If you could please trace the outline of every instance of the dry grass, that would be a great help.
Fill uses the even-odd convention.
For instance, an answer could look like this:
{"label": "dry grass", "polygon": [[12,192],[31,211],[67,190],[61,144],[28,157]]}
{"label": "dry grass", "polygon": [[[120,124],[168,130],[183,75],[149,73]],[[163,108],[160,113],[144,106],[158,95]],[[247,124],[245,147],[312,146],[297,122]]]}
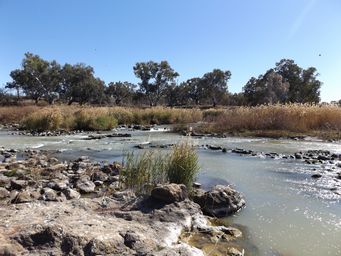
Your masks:
{"label": "dry grass", "polygon": [[203,129],[207,131],[219,133],[228,132],[259,131],[268,131],[268,133],[274,135],[276,132],[283,131],[299,133],[313,133],[317,131],[322,131],[341,132],[341,107],[332,105],[326,105],[324,106],[316,105],[288,104],[286,105],[278,105],[250,107],[240,107],[223,110],[208,110],[204,113],[205,121],[211,123]]}
{"label": "dry grass", "polygon": [[16,106],[8,106],[3,107],[0,107],[0,123],[3,124],[9,124],[18,123],[30,114],[35,112],[39,110],[41,107],[35,106],[22,106],[24,107]]}
{"label": "dry grass", "polygon": [[184,109],[160,107],[150,108],[102,107],[91,107],[69,106],[64,105],[51,107],[24,106],[0,107],[0,123],[4,124],[13,123],[20,123],[24,129],[50,130],[59,129],[107,130],[112,128],[117,124],[141,124],[145,125],[156,124],[175,124],[180,126],[184,124],[194,123],[205,120],[206,124],[200,128],[202,132],[217,133],[229,132],[237,135],[248,134],[258,136],[266,136],[277,137],[284,134],[290,135],[291,133],[316,135],[327,139],[329,135],[335,138],[341,138],[341,107],[334,105],[313,105],[289,104],[287,105],[278,105],[250,107],[237,107],[225,109],[209,109],[205,110],[195,109]]}
{"label": "dry grass", "polygon": [[114,127],[118,124],[140,124],[144,125],[159,124],[193,123],[202,120],[202,112],[197,109],[175,109],[160,107],[142,109],[136,108],[112,107],[85,107],[61,105],[59,106],[46,106],[42,107],[32,106],[24,106],[0,107],[0,124],[6,124],[19,123],[23,129],[42,131],[45,130],[56,130],[60,129],[71,130],[108,130]]}

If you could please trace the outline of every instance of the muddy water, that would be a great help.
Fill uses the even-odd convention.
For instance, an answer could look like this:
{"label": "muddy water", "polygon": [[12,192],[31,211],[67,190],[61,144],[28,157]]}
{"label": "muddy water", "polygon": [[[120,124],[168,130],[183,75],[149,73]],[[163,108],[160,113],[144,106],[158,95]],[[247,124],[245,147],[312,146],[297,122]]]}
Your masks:
{"label": "muddy water", "polygon": [[[204,145],[218,145],[229,148],[240,148],[249,149],[259,152],[274,152],[286,154],[313,149],[321,149],[341,153],[341,143],[326,143],[319,141],[301,141],[258,139],[236,138],[215,139],[210,138],[190,139],[193,144],[200,146],[198,150],[200,163],[203,168],[198,178],[206,187],[218,183],[231,183],[244,194],[248,206],[237,214],[224,220],[237,225],[242,225],[245,229],[245,239],[255,246],[249,248],[248,255],[295,255],[300,256],[341,255],[341,196],[333,190],[341,190],[341,182],[335,179],[335,173],[340,170],[329,170],[328,166],[308,165],[299,160],[271,159],[260,157],[242,156],[232,153],[224,153],[205,149]],[[5,131],[0,131],[0,145],[9,148],[35,148],[49,150],[59,150],[58,156],[65,159],[72,159],[82,155],[88,155],[93,159],[104,161],[121,160],[124,152],[133,150],[135,145],[148,140],[154,144],[170,144],[189,139],[174,134],[153,132],[134,132],[130,138],[111,138],[89,141],[83,140],[87,135],[82,135],[55,137],[35,137],[10,135]],[[322,172],[324,177],[317,180],[311,179],[311,173]]]}

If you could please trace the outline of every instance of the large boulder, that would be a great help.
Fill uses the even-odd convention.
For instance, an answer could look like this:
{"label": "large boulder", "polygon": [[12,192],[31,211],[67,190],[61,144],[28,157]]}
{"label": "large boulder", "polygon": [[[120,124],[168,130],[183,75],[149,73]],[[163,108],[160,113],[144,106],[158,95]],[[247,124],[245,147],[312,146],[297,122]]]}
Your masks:
{"label": "large boulder", "polygon": [[220,185],[216,185],[213,189],[209,191],[205,191],[201,189],[195,189],[191,199],[196,203],[200,205],[203,212],[208,215],[215,217],[223,217],[227,216],[236,212],[240,209],[245,205],[245,201],[240,193],[228,186]]}
{"label": "large boulder", "polygon": [[179,202],[184,200],[189,197],[188,196],[187,189],[185,185],[181,184],[177,184],[171,183],[172,184],[158,185],[151,191],[151,194],[152,198],[156,199],[165,203],[170,203]]}

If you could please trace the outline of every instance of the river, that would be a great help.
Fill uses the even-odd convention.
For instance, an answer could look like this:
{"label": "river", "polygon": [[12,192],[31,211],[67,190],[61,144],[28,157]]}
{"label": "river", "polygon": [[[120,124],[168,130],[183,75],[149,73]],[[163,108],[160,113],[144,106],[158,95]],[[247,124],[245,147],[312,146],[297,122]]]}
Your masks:
{"label": "river", "polygon": [[[58,151],[57,156],[63,159],[73,159],[85,154],[96,161],[121,161],[125,152],[136,150],[134,146],[142,142],[150,141],[154,144],[172,144],[179,141],[188,140],[198,147],[198,151],[201,170],[198,179],[203,185],[207,187],[216,183],[230,183],[245,196],[247,206],[242,210],[224,221],[243,228],[247,247],[247,255],[281,255],[314,256],[329,255],[334,256],[341,255],[341,195],[330,189],[341,191],[341,181],[336,179],[334,175],[338,170],[330,170],[328,166],[310,165],[298,160],[277,158],[273,159],[263,157],[263,155],[253,156],[247,156],[228,152],[214,151],[207,149],[204,145],[217,145],[228,148],[240,148],[253,150],[257,152],[274,152],[282,154],[290,154],[300,151],[322,149],[341,154],[341,143],[329,143],[316,140],[307,141],[279,140],[260,138],[253,139],[232,137],[224,138],[190,138],[170,133],[160,132],[134,131],[131,138],[108,138],[97,140],[84,140],[87,134],[53,137],[35,137],[19,135],[9,135],[9,131],[0,131],[0,146],[17,149],[33,148]],[[318,171],[324,174],[321,179],[314,179],[310,176]]]}

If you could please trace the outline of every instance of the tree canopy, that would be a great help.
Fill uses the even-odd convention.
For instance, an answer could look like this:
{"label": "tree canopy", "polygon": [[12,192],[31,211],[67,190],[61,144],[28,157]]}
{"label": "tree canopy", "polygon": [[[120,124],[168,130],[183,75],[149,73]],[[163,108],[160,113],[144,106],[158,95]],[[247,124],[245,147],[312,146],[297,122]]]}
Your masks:
{"label": "tree canopy", "polygon": [[137,62],[133,67],[133,73],[141,81],[136,85],[127,81],[110,82],[107,86],[100,78],[95,77],[95,70],[90,66],[82,63],[61,65],[54,60],[50,61],[44,60],[40,56],[30,53],[26,53],[19,69],[13,70],[10,74],[12,80],[6,84],[6,88],[16,92],[16,100],[20,99],[22,95],[35,101],[44,100],[51,104],[57,100],[70,104],[74,103],[85,104],[113,104],[120,105],[137,104],[155,106],[159,104],[166,104],[170,106],[199,105],[210,105],[214,107],[218,105],[252,105],[294,102],[301,103],[318,103],[320,99],[320,89],[323,83],[317,79],[319,75],[315,67],[301,68],[291,59],[283,59],[276,63],[275,67],[258,76],[258,78],[252,77],[243,88],[241,93],[231,94],[228,90],[228,84],[232,73],[228,70],[215,69],[198,77],[191,78],[178,84],[176,79],[179,75],[170,65],[167,61],[156,62],[152,61],[144,62]]}

